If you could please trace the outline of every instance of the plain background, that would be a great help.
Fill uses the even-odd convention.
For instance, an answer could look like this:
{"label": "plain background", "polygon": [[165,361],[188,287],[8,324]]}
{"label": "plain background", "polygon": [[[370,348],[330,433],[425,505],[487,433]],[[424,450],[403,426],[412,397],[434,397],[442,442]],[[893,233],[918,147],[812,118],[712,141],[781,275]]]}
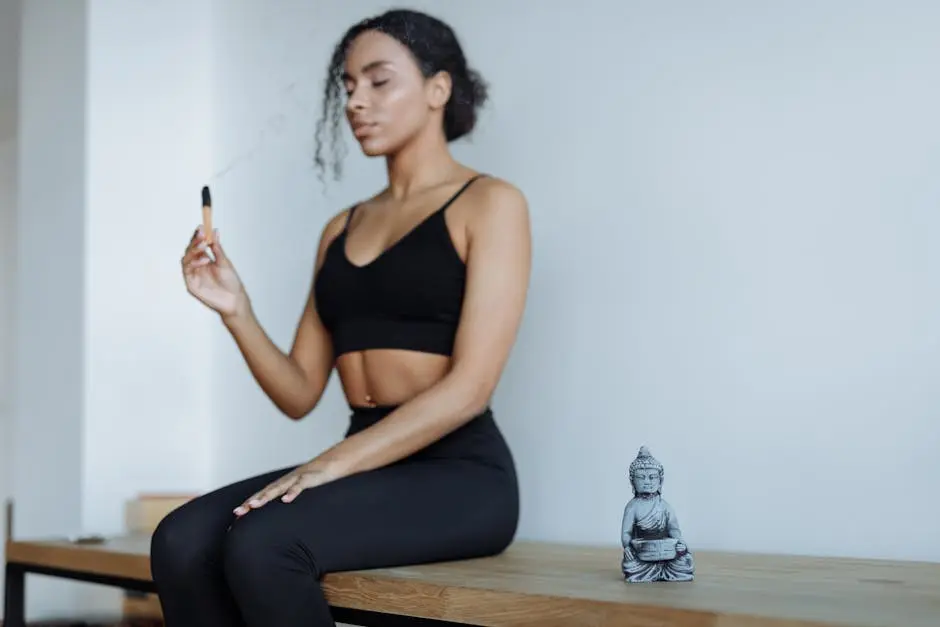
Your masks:
{"label": "plain background", "polygon": [[[410,2],[453,24],[471,62],[490,82],[492,99],[472,140],[453,146],[459,159],[520,186],[530,201],[535,243],[530,298],[521,334],[496,396],[494,410],[517,456],[523,495],[521,538],[609,544],[618,542],[621,511],[629,497],[628,465],[643,444],[666,465],[664,496],[675,506],[691,550],[717,549],[940,560],[936,484],[940,476],[940,283],[938,279],[940,104],[940,6],[928,0],[783,2],[728,0],[651,3],[591,0],[545,4],[483,0],[467,2]],[[0,144],[0,209],[3,215],[1,488],[16,497],[18,536],[120,530],[123,504],[139,491],[202,491],[249,474],[311,458],[341,435],[348,412],[334,379],[322,404],[302,423],[289,422],[263,396],[216,318],[185,293],[177,262],[199,218],[199,188],[212,185],[217,225],[269,335],[286,350],[308,290],[319,231],[333,214],[384,185],[383,163],[362,158],[347,132],[346,178],[323,189],[312,167],[313,135],[327,58],[346,26],[391,5],[370,1],[30,0],[22,12],[16,97],[9,103],[10,70],[1,77],[4,112],[18,109],[17,123]],[[29,606],[34,616],[89,601],[82,587],[38,581]]]}

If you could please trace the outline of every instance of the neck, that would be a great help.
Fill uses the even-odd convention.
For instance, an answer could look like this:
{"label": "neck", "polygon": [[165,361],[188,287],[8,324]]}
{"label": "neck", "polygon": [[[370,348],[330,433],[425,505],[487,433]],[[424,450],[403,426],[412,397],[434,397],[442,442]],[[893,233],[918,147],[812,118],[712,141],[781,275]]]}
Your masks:
{"label": "neck", "polygon": [[443,133],[439,132],[432,133],[430,127],[420,134],[401,150],[386,158],[389,192],[396,200],[400,200],[420,190],[437,185],[451,177],[457,165],[450,153]]}

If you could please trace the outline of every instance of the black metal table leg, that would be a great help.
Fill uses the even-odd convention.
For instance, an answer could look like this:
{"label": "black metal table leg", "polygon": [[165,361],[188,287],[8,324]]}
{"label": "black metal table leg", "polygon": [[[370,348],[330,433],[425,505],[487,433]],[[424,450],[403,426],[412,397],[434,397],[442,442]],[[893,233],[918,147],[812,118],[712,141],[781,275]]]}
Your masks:
{"label": "black metal table leg", "polygon": [[7,627],[26,627],[25,618],[25,569],[20,565],[7,563],[5,571],[5,583],[3,624]]}
{"label": "black metal table leg", "polygon": [[3,627],[26,627],[25,618],[25,576],[30,573],[58,578],[73,581],[91,583],[142,592],[154,592],[154,585],[151,581],[147,581],[124,577],[103,575],[66,569],[14,562],[7,562],[6,570]]}
{"label": "black metal table leg", "polygon": [[[141,592],[156,592],[153,581],[146,581],[123,577],[102,575],[73,570],[12,562],[7,562],[6,570],[3,627],[26,627],[25,618],[25,574],[31,573],[61,578],[67,580],[93,583]],[[366,627],[471,627],[467,625],[439,620],[386,614],[377,612],[335,607],[331,609],[336,621]]]}

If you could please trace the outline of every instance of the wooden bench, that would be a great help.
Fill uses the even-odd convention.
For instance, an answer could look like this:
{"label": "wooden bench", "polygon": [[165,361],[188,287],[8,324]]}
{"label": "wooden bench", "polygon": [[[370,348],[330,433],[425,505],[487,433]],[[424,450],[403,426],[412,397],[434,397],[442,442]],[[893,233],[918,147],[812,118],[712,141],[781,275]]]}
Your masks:
{"label": "wooden bench", "polygon": [[[589,547],[519,542],[501,556],[467,561],[327,575],[322,584],[338,621],[359,625],[469,625],[503,627],[652,627],[937,627],[940,623],[940,564],[697,552],[696,581],[688,583],[626,584],[619,575],[620,547]],[[150,573],[148,534],[114,537],[98,545],[73,544],[66,541],[6,541],[6,627],[24,627],[24,576],[30,572],[121,587],[128,590],[154,591]]]}

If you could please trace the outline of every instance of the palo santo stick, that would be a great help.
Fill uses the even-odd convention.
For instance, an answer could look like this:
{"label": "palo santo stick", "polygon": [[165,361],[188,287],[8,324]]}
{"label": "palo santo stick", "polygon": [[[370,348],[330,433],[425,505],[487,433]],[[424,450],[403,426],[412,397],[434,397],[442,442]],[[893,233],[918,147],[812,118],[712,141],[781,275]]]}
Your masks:
{"label": "palo santo stick", "polygon": [[204,186],[202,190],[202,207],[203,229],[207,244],[213,244],[212,212],[212,205],[210,192],[208,186]]}

